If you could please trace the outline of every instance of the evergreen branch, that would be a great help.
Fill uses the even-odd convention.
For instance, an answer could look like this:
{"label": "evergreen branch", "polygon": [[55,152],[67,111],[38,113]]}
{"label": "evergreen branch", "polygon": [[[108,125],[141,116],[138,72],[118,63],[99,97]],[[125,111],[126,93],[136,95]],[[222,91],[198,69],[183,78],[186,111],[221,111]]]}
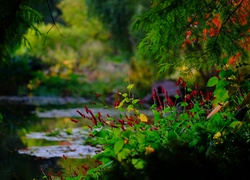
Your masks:
{"label": "evergreen branch", "polygon": [[217,42],[219,36],[222,30],[233,15],[242,4],[244,0],[240,0],[242,1],[238,4],[240,5],[237,5],[237,6],[228,16],[225,21],[224,21],[219,29],[219,31],[216,37],[215,43],[216,42]]}

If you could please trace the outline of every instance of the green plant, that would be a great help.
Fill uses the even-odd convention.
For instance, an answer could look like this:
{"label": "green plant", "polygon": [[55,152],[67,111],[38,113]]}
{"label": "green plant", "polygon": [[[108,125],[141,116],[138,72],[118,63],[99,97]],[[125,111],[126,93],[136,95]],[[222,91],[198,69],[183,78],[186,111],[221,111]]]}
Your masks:
{"label": "green plant", "polygon": [[[78,111],[80,115],[91,120],[94,126],[88,126],[91,130],[90,139],[85,143],[95,145],[101,145],[101,152],[94,156],[98,165],[96,168],[88,170],[86,174],[83,179],[151,179],[156,177],[169,176],[175,178],[184,178],[188,172],[196,179],[201,176],[198,172],[202,173],[202,179],[220,178],[225,179],[232,177],[249,177],[249,174],[245,170],[250,167],[250,163],[247,158],[250,146],[249,127],[248,122],[243,119],[237,119],[235,113],[238,110],[236,104],[232,104],[230,108],[224,108],[219,111],[208,118],[213,108],[213,101],[222,86],[217,86],[213,95],[211,91],[206,93],[199,91],[197,84],[194,90],[186,87],[186,93],[183,99],[178,105],[182,107],[182,112],[178,111],[176,102],[172,102],[166,92],[166,98],[161,106],[152,105],[151,109],[153,113],[153,121],[149,121],[149,117],[137,110],[140,105],[140,99],[131,98],[130,92],[133,87],[132,84],[127,87],[129,93],[117,93],[120,97],[114,106],[120,113],[119,117],[105,117],[99,113],[95,114],[85,106],[86,114]],[[220,81],[212,77],[207,86],[217,85]],[[234,99],[241,103],[242,98],[235,94]],[[177,174],[173,173],[177,167],[183,173]],[[185,86],[185,82],[180,78],[178,85],[181,83]],[[153,93],[153,98],[158,99]]]}

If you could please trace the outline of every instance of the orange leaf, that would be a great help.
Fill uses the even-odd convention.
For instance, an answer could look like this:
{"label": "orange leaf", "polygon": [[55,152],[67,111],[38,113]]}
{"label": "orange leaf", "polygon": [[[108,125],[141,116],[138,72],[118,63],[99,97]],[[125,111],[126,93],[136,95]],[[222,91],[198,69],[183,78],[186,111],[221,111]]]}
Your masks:
{"label": "orange leaf", "polygon": [[208,119],[213,115],[217,113],[222,107],[223,106],[219,104],[218,106],[217,106],[208,114],[207,119]]}

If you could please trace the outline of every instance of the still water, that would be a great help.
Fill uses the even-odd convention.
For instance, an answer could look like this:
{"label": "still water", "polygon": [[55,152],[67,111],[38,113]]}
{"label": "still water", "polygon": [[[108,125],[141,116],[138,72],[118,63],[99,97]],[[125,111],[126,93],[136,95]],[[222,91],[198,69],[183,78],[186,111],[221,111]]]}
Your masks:
{"label": "still water", "polygon": [[34,113],[35,107],[30,105],[10,104],[12,105],[2,104],[0,107],[0,112],[2,116],[0,123],[0,180],[39,180],[49,176],[52,177],[58,177],[62,176],[67,177],[85,174],[80,167],[84,165],[90,165],[94,163],[91,157],[95,150],[85,146],[83,146],[84,139],[88,136],[86,129],[81,129],[85,126],[81,123],[77,124],[71,122],[69,117],[51,118],[40,118]]}
{"label": "still water", "polygon": [[[20,104],[22,103],[11,103],[13,104],[0,103],[0,112],[2,115],[0,122],[0,180],[33,180],[56,179],[50,177],[57,177],[57,179],[61,179],[60,177],[82,176],[86,173],[85,166],[94,166],[94,161],[91,157],[97,152],[100,152],[100,149],[92,147],[88,145],[83,145],[90,132],[89,132],[87,125],[91,125],[91,121],[82,119],[80,115],[75,110],[79,110],[84,113],[84,108],[62,109],[54,109],[43,112],[38,110],[39,106]],[[91,109],[94,114],[100,112],[103,116],[108,114],[112,117],[119,116],[118,112],[111,109],[102,109]],[[153,115],[148,110],[144,111],[143,110],[139,112],[146,114],[148,117]],[[72,117],[78,119],[78,123],[74,123],[69,119]]]}

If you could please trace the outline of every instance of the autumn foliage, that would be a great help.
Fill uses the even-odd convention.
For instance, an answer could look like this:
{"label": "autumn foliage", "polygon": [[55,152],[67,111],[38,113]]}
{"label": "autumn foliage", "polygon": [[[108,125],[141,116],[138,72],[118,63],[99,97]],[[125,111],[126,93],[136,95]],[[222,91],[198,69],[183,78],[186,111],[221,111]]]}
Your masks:
{"label": "autumn foliage", "polygon": [[215,65],[220,66],[224,64],[224,60],[225,58],[229,59],[229,64],[235,64],[239,59],[244,60],[248,60],[248,52],[250,49],[249,43],[250,39],[250,33],[249,12],[250,4],[249,0],[239,0],[217,1],[212,0],[202,1],[176,1],[170,2],[166,0],[162,1],[154,1],[153,5],[150,11],[143,16],[139,18],[133,27],[140,27],[147,33],[145,38],[141,42],[139,46],[141,53],[151,56],[161,64],[163,69],[167,70],[171,67],[178,67],[185,66],[189,68],[208,68]]}
{"label": "autumn foliage", "polygon": [[[220,13],[217,13],[203,14],[204,17],[203,17],[206,21],[206,26],[205,24],[203,31],[199,34],[195,36],[197,37],[192,36],[193,32],[192,29],[198,26],[199,26],[199,18],[194,17],[196,18],[188,17],[188,21],[190,24],[190,28],[187,32],[186,30],[185,38],[184,42],[183,42],[181,47],[183,48],[187,45],[185,44],[190,44],[194,43],[198,41],[205,41],[209,38],[217,36],[223,31],[224,26],[232,26],[230,25],[236,26],[239,31],[238,33],[243,37],[239,40],[238,45],[243,49],[249,52],[250,48],[250,38],[249,34],[250,32],[250,28],[246,29],[245,26],[249,26],[249,11],[250,5],[249,0],[242,0],[240,1],[234,1],[228,2],[228,5],[231,6],[232,11],[228,14],[227,18],[222,19]],[[229,57],[228,63],[231,65],[236,63],[239,58],[241,57],[241,53],[237,52],[234,56]],[[227,32],[227,33],[231,33],[230,28]],[[218,0],[217,3],[219,3]]]}

